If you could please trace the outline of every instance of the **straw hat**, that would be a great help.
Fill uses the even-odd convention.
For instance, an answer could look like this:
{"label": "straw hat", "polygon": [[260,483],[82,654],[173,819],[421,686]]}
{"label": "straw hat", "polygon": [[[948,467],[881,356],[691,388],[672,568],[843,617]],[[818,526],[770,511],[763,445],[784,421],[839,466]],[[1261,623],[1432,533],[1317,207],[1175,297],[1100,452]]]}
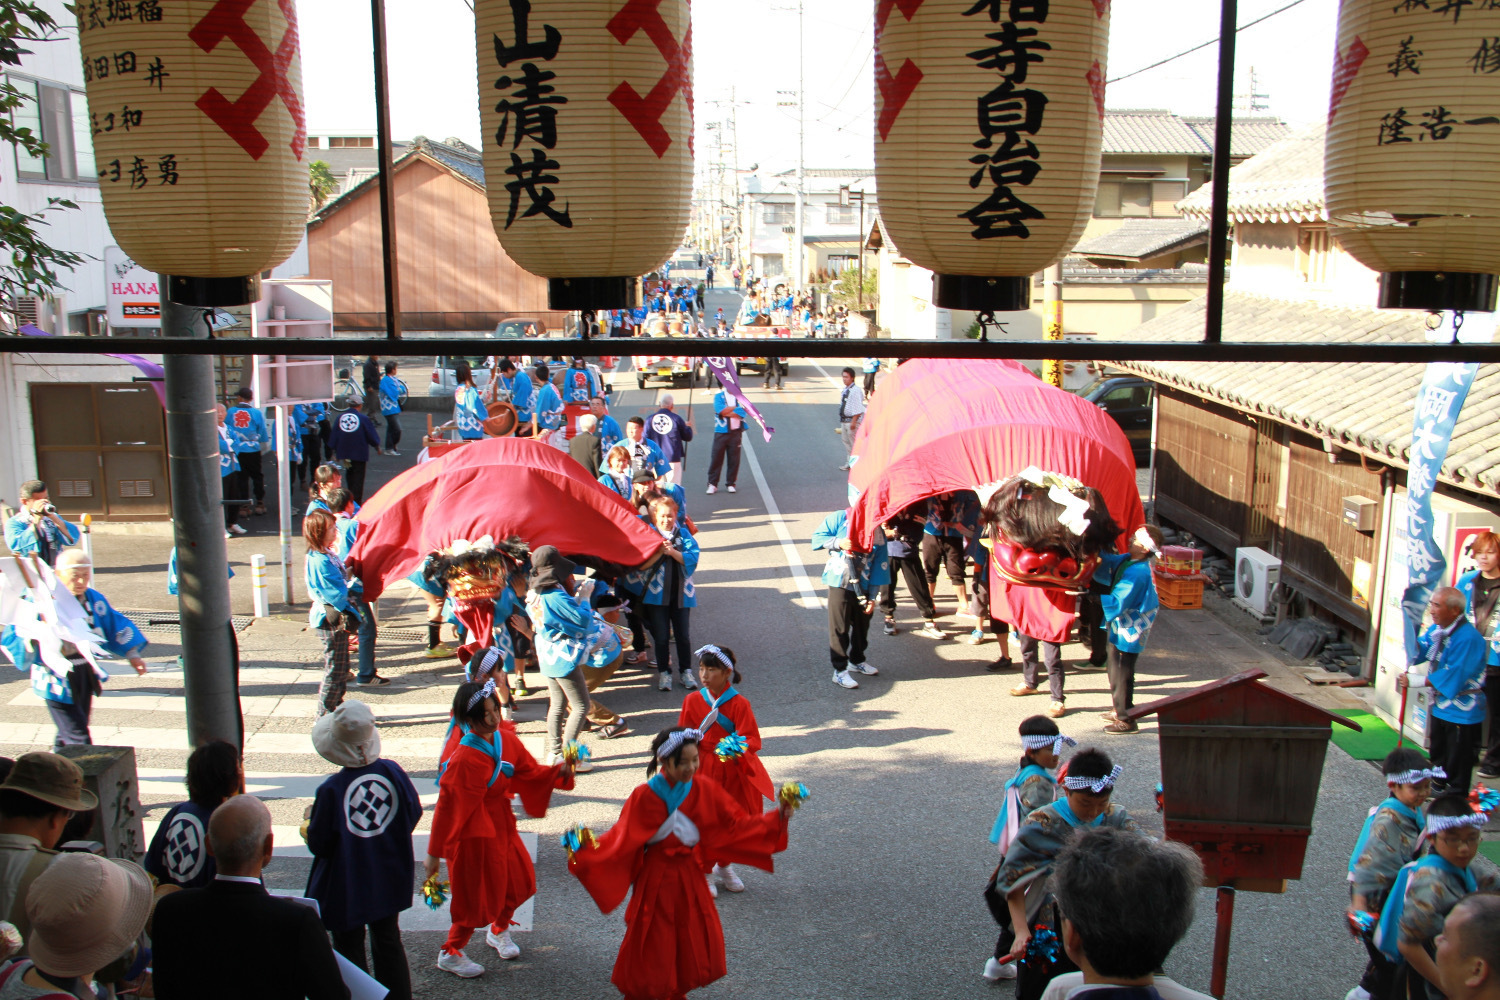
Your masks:
{"label": "straw hat", "polygon": [[17,791],[52,805],[75,812],[86,812],[98,806],[97,797],[85,788],[83,772],[75,762],[58,754],[47,752],[29,752],[17,758],[0,788]]}
{"label": "straw hat", "polygon": [[27,944],[29,955],[41,970],[59,976],[78,976],[95,972],[126,953],[141,933],[152,911],[153,895],[150,878],[141,867],[126,859],[106,859],[91,854],[69,853],[57,856],[35,880],[26,899],[26,912],[32,926]]}
{"label": "straw hat", "polygon": [[311,735],[312,742],[318,754],[330,762],[343,767],[362,767],[375,762],[381,755],[381,743],[372,711],[365,703],[356,699],[342,702],[335,711],[319,718],[314,724]]}

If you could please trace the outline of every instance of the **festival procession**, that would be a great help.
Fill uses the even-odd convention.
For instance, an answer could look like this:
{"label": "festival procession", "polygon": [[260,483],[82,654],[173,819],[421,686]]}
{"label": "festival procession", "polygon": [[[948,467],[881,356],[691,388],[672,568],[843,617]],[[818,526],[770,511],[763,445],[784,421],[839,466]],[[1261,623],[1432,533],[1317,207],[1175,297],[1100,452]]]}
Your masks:
{"label": "festival procession", "polygon": [[1418,0],[941,0],[759,7],[534,0],[345,4],[329,0],[0,0],[7,267],[0,269],[0,521],[0,867],[0,999],[829,998],[1500,1000],[1500,313],[1500,195],[1488,179],[1500,146],[1500,4]]}

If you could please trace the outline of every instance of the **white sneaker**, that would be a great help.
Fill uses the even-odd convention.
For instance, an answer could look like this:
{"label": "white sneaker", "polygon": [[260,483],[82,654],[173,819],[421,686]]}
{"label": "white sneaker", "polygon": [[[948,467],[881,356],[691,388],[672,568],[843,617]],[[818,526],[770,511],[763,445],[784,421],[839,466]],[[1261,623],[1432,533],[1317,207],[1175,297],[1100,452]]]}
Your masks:
{"label": "white sneaker", "polygon": [[688,690],[694,690],[699,687],[699,683],[691,669],[683,669],[681,672],[681,681],[684,688]]}
{"label": "white sneaker", "polygon": [[238,524],[228,526],[228,531],[238,535],[244,535],[248,533],[247,530]]}
{"label": "white sneaker", "polygon": [[712,495],[717,493],[717,484],[709,484],[706,490],[706,494]]}
{"label": "white sneaker", "polygon": [[912,630],[912,634],[935,639],[945,639],[949,637],[930,620],[924,622],[922,626]]}
{"label": "white sneaker", "polygon": [[718,888],[714,881],[712,873],[705,876],[707,886],[710,896],[716,899],[718,895]]}
{"label": "white sneaker", "polygon": [[551,753],[547,757],[545,766],[551,767],[563,762],[563,757],[561,753]]}
{"label": "white sneaker", "polygon": [[586,773],[593,770],[595,765],[588,759],[580,759],[574,763],[573,771],[576,774]]}
{"label": "white sneaker", "polygon": [[461,978],[474,978],[482,975],[485,970],[483,966],[469,958],[463,953],[452,954],[441,951],[436,964],[440,970],[447,971]]}
{"label": "white sneaker", "polygon": [[386,456],[395,457],[400,457],[401,453],[396,450],[390,450],[386,452]]}
{"label": "white sneaker", "polygon": [[737,487],[733,484],[727,485],[727,492],[732,494],[737,492]]}
{"label": "white sneaker", "polygon": [[1002,963],[993,957],[987,960],[983,974],[987,980],[996,981],[1003,979],[1017,979],[1017,969],[1015,963]]}
{"label": "white sneaker", "polygon": [[226,540],[230,539],[234,537],[229,531],[225,531],[224,536]]}
{"label": "white sneaker", "polygon": [[1361,986],[1355,985],[1346,995],[1345,1000],[1371,1000],[1371,994]]}
{"label": "white sneaker", "polygon": [[847,689],[855,689],[859,687],[858,682],[852,677],[847,669],[842,671],[835,671],[832,677],[833,683]]}
{"label": "white sneaker", "polygon": [[713,874],[717,875],[723,888],[728,891],[735,893],[743,892],[746,887],[731,865],[716,865],[713,870]]}
{"label": "white sneaker", "polygon": [[498,936],[494,934],[492,928],[486,928],[486,944],[494,948],[502,960],[512,960],[518,958],[522,952],[518,946],[514,943],[508,930]]}
{"label": "white sneaker", "polygon": [[659,691],[668,692],[672,690],[672,679],[670,673],[662,671],[659,675],[658,685]]}
{"label": "white sneaker", "polygon": [[857,673],[868,676],[878,675],[879,671],[874,667],[867,663],[850,663],[847,670],[852,673]]}

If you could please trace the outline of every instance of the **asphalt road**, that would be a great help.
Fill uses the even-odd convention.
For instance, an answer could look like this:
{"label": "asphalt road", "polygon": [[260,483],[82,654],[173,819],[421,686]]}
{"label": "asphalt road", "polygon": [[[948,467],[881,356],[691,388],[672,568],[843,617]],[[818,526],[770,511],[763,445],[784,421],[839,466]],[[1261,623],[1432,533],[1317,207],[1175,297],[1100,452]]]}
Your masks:
{"label": "asphalt road", "polygon": [[[819,577],[823,560],[808,543],[817,521],[845,502],[833,366],[797,363],[783,392],[765,392],[749,377],[750,394],[777,432],[769,444],[750,428],[737,494],[703,495],[712,418],[704,391],[677,391],[680,412],[690,405],[701,437],[689,447],[684,483],[702,551],[691,639],[735,648],[766,743],[762,756],[774,780],[801,779],[813,795],[792,823],[791,843],[772,874],[744,871],[747,892],[718,898],[727,940],[729,975],[694,996],[772,998],[1009,997],[1010,984],[990,985],[979,976],[996,934],[980,892],[997,859],[985,838],[1020,750],[1015,727],[1024,716],[1046,709],[1044,697],[1010,698],[1016,675],[988,673],[997,648],[914,637],[911,606],[901,607],[901,635],[873,635],[869,659],[882,673],[849,692],[832,685]],[[562,1000],[616,995],[608,980],[621,935],[623,910],[601,915],[566,869],[556,835],[575,822],[605,829],[643,774],[650,737],[674,722],[685,692],[659,693],[648,673],[631,670],[603,691],[610,706],[630,719],[631,735],[593,744],[597,766],[543,818],[522,820],[540,839],[533,930],[517,935],[523,958],[503,963],[478,938],[468,952],[488,969],[479,981],[460,981],[434,968],[441,931],[407,930],[416,996],[440,998],[496,994]],[[1377,772],[1330,746],[1304,876],[1283,895],[1240,895],[1229,976],[1229,997],[1340,998],[1358,976],[1364,956],[1342,929],[1347,855],[1366,809],[1384,795]],[[333,770],[303,746],[318,646],[292,613],[242,632],[244,694],[260,695],[247,760],[282,829],[296,824],[319,776]],[[433,789],[433,756],[446,722],[432,706],[447,701],[457,674],[454,665],[422,660],[419,639],[392,631],[381,638],[381,669],[401,682],[379,691],[350,690],[380,710],[389,755],[407,767],[424,794]],[[1204,612],[1166,612],[1141,663],[1140,699],[1153,699],[1270,659],[1237,631]],[[1064,732],[1103,747],[1126,767],[1116,799],[1157,831],[1152,792],[1159,776],[1153,724],[1136,737],[1115,739],[1098,734],[1108,695],[1103,673],[1070,674]],[[148,742],[181,725],[181,716],[123,697],[181,694],[170,634],[155,633],[149,677],[118,676],[95,709],[95,727],[151,727]],[[169,541],[103,538],[101,589],[148,595]],[[1167,963],[1168,974],[1206,991],[1213,929],[1212,893],[1203,891],[1192,932]],[[186,751],[167,743],[139,751],[156,820],[173,800]],[[26,702],[24,679],[0,686],[0,753],[32,748],[17,736],[27,724],[45,728],[45,710]],[[616,419],[654,411],[656,394],[617,377]],[[417,628],[422,602],[394,596],[380,607],[386,629]],[[267,871],[268,885],[300,890],[310,862],[280,855]],[[517,713],[521,733],[536,746],[547,700],[534,693]],[[968,631],[945,581],[937,589],[941,623],[952,636]],[[163,592],[141,607],[173,607]]]}

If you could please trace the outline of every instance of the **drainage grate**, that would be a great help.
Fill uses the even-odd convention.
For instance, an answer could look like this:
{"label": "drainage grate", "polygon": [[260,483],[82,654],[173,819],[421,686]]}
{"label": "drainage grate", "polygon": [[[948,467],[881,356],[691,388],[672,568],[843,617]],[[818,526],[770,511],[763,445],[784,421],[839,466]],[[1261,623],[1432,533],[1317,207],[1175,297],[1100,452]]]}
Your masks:
{"label": "drainage grate", "polygon": [[[176,634],[180,629],[180,616],[178,611],[127,609],[118,609],[133,621],[144,633],[167,634]],[[253,616],[243,615],[232,615],[231,619],[236,633],[244,631],[254,620]]]}

